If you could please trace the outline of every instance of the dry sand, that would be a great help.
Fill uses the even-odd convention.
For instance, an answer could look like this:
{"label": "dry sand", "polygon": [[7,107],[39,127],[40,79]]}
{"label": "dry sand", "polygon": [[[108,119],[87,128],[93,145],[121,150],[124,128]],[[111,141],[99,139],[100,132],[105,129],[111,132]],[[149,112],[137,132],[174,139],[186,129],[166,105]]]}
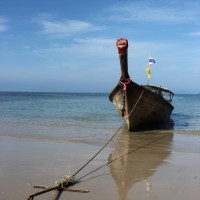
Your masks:
{"label": "dry sand", "polygon": [[[173,133],[173,131],[153,131],[148,132],[124,134],[122,133],[91,163],[77,176],[77,178],[82,176],[102,165],[110,161],[110,163],[94,173],[82,179],[80,183],[73,188],[89,190],[90,192],[86,194],[69,192],[63,192],[61,193],[53,192],[33,198],[36,200],[63,200],[67,199],[94,200],[110,199],[117,200],[170,200],[174,199],[179,200],[200,200],[200,136],[196,135],[177,133]],[[66,174],[72,174],[80,168],[94,153],[98,151],[101,145],[89,144],[77,143],[30,140],[12,138],[0,137],[0,200],[19,200],[26,199],[29,195],[39,191],[38,189],[34,189],[33,185],[38,184],[42,185],[53,186],[55,181],[61,178]]]}

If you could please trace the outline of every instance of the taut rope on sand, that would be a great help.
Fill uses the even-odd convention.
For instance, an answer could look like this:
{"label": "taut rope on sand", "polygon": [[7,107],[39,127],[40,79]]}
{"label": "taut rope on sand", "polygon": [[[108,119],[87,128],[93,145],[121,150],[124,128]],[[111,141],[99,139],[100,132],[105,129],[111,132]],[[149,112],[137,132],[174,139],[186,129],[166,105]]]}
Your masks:
{"label": "taut rope on sand", "polygon": [[144,92],[144,90],[143,90],[140,95],[137,101],[129,114],[121,125],[113,135],[103,147],[88,161],[75,173],[71,176],[64,176],[64,178],[58,181],[56,181],[56,186],[52,187],[41,186],[35,185],[34,188],[45,189],[41,191],[33,194],[28,197],[27,200],[33,200],[35,196],[39,196],[40,195],[54,190],[63,191],[68,191],[86,193],[90,191],[86,190],[83,190],[69,189],[69,187],[74,185],[78,183],[79,182],[75,180],[75,176],[82,170],[98,155],[111,141],[117,134],[124,125],[126,122],[126,121],[130,116],[134,110],[136,106],[141,98]]}

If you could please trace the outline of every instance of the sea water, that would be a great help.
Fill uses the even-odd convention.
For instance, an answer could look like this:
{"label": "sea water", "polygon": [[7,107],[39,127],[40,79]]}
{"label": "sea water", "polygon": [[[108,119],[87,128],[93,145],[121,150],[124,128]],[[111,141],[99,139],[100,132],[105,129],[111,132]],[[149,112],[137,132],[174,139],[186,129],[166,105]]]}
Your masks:
{"label": "sea water", "polygon": [[[43,93],[21,92],[0,92],[0,136],[7,137],[12,137],[30,139],[48,140],[71,141],[96,141],[96,142],[109,139],[117,130],[123,122],[116,112],[111,102],[109,101],[107,93]],[[171,116],[171,121],[173,125],[172,129],[176,131],[186,131],[187,133],[194,132],[198,134],[200,133],[200,95],[183,94],[177,94],[174,96],[173,103],[174,109]]]}

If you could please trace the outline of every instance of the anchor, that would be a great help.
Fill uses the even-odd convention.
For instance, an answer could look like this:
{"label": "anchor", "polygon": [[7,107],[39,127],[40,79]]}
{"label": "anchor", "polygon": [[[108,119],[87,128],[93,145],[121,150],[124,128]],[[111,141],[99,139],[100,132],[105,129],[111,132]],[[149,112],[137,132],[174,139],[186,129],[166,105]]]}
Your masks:
{"label": "anchor", "polygon": [[26,199],[29,200],[33,200],[35,196],[36,196],[49,192],[53,190],[63,191],[78,192],[82,193],[86,193],[90,192],[88,190],[74,189],[68,187],[75,185],[77,182],[76,180],[75,182],[75,177],[73,176],[64,176],[64,178],[57,181],[55,183],[56,186],[52,187],[50,187],[39,185],[35,185],[33,186],[34,188],[43,189],[42,191],[35,193],[31,195]]}

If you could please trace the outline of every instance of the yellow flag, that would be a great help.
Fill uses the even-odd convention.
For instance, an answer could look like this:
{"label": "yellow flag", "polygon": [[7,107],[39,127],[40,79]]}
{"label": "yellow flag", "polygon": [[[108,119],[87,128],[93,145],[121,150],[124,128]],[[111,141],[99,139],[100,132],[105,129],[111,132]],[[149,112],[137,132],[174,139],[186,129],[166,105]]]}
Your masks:
{"label": "yellow flag", "polygon": [[147,67],[146,70],[148,77],[149,79],[151,77],[150,68],[151,67]]}

